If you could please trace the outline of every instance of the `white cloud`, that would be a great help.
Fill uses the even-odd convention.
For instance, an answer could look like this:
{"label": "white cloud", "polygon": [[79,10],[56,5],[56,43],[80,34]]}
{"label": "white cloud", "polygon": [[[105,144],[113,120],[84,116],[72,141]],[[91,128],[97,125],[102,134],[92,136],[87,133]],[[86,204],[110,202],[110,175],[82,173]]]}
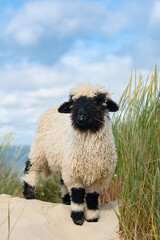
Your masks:
{"label": "white cloud", "polygon": [[114,55],[110,54],[106,55],[104,54],[100,54],[95,51],[92,52],[86,51],[82,52],[78,52],[72,55],[68,54],[62,58],[60,63],[61,69],[64,69],[65,74],[68,79],[70,78],[74,81],[74,85],[79,84],[85,82],[90,82],[94,84],[99,84],[104,85],[107,89],[112,90],[121,93],[128,81],[130,73],[132,66],[132,59],[129,57],[118,57]]}
{"label": "white cloud", "polygon": [[[79,51],[77,50],[69,52],[64,56],[60,60],[56,65],[45,67],[41,65],[23,64],[6,66],[0,69],[0,74],[5,80],[2,85],[0,93],[0,115],[1,117],[0,122],[9,126],[15,126],[15,132],[21,133],[22,129],[28,134],[29,131],[34,132],[36,124],[40,116],[46,109],[55,104],[60,104],[68,99],[69,90],[76,85],[87,82],[103,85],[108,90],[114,92],[113,100],[118,101],[129,80],[130,75],[133,64],[131,57],[119,57],[112,54],[99,53],[99,52],[91,50],[82,49]],[[34,135],[30,133],[24,141],[30,142]],[[22,138],[21,134],[20,138]]]}
{"label": "white cloud", "polygon": [[30,107],[26,108],[17,108],[17,106],[15,106],[15,107],[11,109],[3,108],[0,109],[0,112],[4,123],[13,123],[17,122],[18,125],[18,122],[20,123],[19,124],[23,123],[21,122],[18,121],[20,121],[23,119],[25,123],[25,121],[29,118],[26,118],[30,115],[31,117],[33,113],[34,115],[34,109]]}
{"label": "white cloud", "polygon": [[39,104],[40,104],[40,99],[33,97],[31,97],[28,93],[22,92],[22,93],[17,91],[17,92],[8,93],[6,92],[1,92],[0,95],[0,107],[10,107],[8,108],[16,107],[16,106],[20,108],[21,107],[28,107],[33,106]]}
{"label": "white cloud", "polygon": [[33,45],[37,43],[41,38],[52,37],[59,39],[73,37],[73,35],[80,35],[94,33],[99,33],[105,36],[112,36],[117,34],[127,26],[129,22],[128,16],[123,13],[123,11],[119,11],[109,12],[106,8],[106,6],[101,3],[86,1],[83,0],[79,1],[75,1],[71,0],[65,1],[60,0],[58,1],[43,1],[29,2],[23,5],[13,16],[9,23],[7,24],[5,33],[7,38],[12,38],[19,44],[23,46]]}
{"label": "white cloud", "polygon": [[34,89],[38,87],[40,88],[46,86],[52,86],[56,85],[56,82],[59,81],[62,83],[63,79],[65,82],[65,76],[62,72],[62,74],[57,76],[56,71],[54,71],[54,66],[49,67],[41,65],[35,64],[24,63],[20,64],[15,64],[5,65],[2,67],[0,69],[1,89],[2,88],[7,86],[7,89],[22,89],[20,90]]}
{"label": "white cloud", "polygon": [[[129,57],[117,57],[113,55],[109,54],[108,55],[94,51],[87,51],[86,49],[79,52],[71,52],[62,57],[58,63],[53,66],[46,66],[30,64],[24,64],[5,66],[0,69],[1,89],[9,91],[13,91],[9,95],[5,96],[5,93],[2,97],[2,103],[6,102],[6,104],[19,102],[23,102],[25,98],[31,98],[34,103],[35,98],[58,98],[63,97],[65,93],[68,89],[76,84],[84,82],[88,82],[98,83],[100,82],[108,87],[114,87],[115,83],[120,82],[125,84],[128,79],[128,74],[132,67],[132,59]],[[12,94],[13,92],[14,90],[16,95],[18,90],[22,94],[18,96],[22,98],[17,100],[17,96]],[[29,95],[25,94],[28,92]]]}
{"label": "white cloud", "polygon": [[56,87],[52,89],[39,89],[35,91],[30,92],[26,95],[28,95],[28,97],[41,98],[45,99],[48,98],[53,98],[51,99],[56,98],[63,97],[66,93],[66,89],[67,91],[66,87]]}
{"label": "white cloud", "polygon": [[14,105],[18,103],[19,99],[17,96],[18,95],[13,94],[9,94],[5,95],[4,92],[1,91],[0,94],[0,106],[10,106]]}
{"label": "white cloud", "polygon": [[26,144],[26,145],[31,143],[31,139],[32,141],[35,134],[35,129],[33,130],[23,127],[19,128],[21,127],[16,127],[13,125],[3,125],[0,129],[0,136],[4,136],[9,134],[9,136],[10,136],[12,140],[11,142],[12,144],[21,145]]}
{"label": "white cloud", "polygon": [[4,123],[8,123],[9,122],[8,115],[8,110],[5,108],[0,108],[0,117],[1,115],[0,121],[0,125]]}

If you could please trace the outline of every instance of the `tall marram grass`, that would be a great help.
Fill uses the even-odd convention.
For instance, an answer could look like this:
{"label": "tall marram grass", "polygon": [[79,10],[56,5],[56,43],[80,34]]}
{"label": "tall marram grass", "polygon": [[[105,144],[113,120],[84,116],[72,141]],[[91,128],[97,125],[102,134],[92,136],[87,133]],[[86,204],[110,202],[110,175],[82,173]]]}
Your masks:
{"label": "tall marram grass", "polygon": [[55,203],[62,203],[60,187],[60,176],[56,174],[54,174],[47,180],[45,180],[41,177],[38,184],[38,188],[37,190],[38,194],[37,198],[43,201],[47,201]]}
{"label": "tall marram grass", "polygon": [[[120,108],[120,115],[115,115],[113,125],[113,130],[116,142],[118,157],[118,163],[116,171],[118,176],[121,190],[119,196],[121,200],[120,217],[121,228],[124,239],[135,239],[139,240],[144,239],[148,240],[153,239],[160,240],[160,86],[157,73],[157,67],[155,67],[155,71],[153,75],[144,82],[139,72],[139,81],[133,80],[133,76],[131,72],[130,81],[119,102]],[[132,85],[135,88],[132,90]]]}
{"label": "tall marram grass", "polygon": [[[20,181],[20,176],[22,172],[23,171],[17,171],[16,169],[19,159],[20,161],[21,156],[20,154],[21,150],[12,146],[12,141],[13,143],[14,138],[13,134],[7,134],[3,137],[0,137],[0,193],[7,194],[15,196],[19,196],[22,197],[22,185]],[[11,161],[10,157],[12,156],[12,159],[14,155],[14,159]]]}

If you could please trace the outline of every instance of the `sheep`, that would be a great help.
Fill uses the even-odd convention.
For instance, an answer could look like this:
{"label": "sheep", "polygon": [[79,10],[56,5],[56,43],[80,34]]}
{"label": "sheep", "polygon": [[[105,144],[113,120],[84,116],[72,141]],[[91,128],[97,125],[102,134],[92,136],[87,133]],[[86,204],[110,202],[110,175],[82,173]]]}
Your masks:
{"label": "sheep", "polygon": [[35,138],[34,138],[24,172],[25,173],[23,178],[24,184],[24,196],[28,199],[36,199],[36,187],[39,175],[42,171],[45,177],[49,177],[53,172],[61,174],[61,188],[63,203],[71,205],[71,217],[74,223],[81,226],[85,220],[89,222],[97,222],[99,217],[98,202],[98,196],[103,187],[107,187],[115,170],[117,158],[116,149],[110,121],[109,112],[114,112],[118,110],[118,106],[109,96],[109,94],[102,86],[92,85],[88,83],[76,87],[70,91],[69,101],[65,102],[59,106],[52,107],[42,115],[38,123]]}

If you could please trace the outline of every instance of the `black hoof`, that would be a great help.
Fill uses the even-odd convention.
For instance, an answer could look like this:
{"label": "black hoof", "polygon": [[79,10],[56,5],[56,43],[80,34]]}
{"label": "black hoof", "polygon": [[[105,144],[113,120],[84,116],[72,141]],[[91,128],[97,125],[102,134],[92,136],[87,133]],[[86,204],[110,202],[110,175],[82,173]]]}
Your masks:
{"label": "black hoof", "polygon": [[73,221],[76,225],[81,225],[79,226],[83,225],[84,221],[84,212],[82,211],[72,211],[71,213],[71,217]]}
{"label": "black hoof", "polygon": [[94,218],[92,219],[86,219],[87,222],[98,222],[98,218]]}
{"label": "black hoof", "polygon": [[33,187],[24,181],[24,189],[23,194],[26,199],[36,199],[37,194],[36,193],[36,189],[37,188]]}
{"label": "black hoof", "polygon": [[71,205],[71,202],[63,202],[64,205]]}

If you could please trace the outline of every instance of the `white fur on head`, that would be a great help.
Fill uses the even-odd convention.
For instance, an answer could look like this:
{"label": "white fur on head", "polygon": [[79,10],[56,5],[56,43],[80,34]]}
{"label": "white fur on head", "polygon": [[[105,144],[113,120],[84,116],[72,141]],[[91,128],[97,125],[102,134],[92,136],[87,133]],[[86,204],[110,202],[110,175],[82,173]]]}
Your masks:
{"label": "white fur on head", "polygon": [[74,97],[71,98],[74,100],[79,98],[80,97],[84,96],[89,97],[93,97],[97,95],[95,94],[102,93],[106,93],[107,96],[108,92],[104,89],[104,87],[97,85],[92,85],[88,83],[87,84],[83,84],[78,86],[71,90],[70,94]]}

